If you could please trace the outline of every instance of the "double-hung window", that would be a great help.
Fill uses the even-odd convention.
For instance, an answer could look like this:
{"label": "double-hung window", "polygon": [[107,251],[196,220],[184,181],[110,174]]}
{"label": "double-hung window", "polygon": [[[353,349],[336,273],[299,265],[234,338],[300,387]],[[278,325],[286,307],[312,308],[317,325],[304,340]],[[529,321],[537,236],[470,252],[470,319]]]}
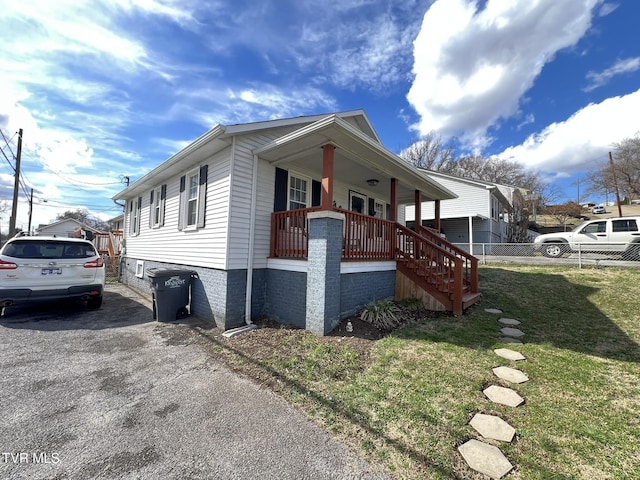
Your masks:
{"label": "double-hung window", "polygon": [[138,235],[140,231],[140,222],[142,201],[142,197],[138,197],[137,199],[130,201],[129,206],[130,204],[129,221],[130,219],[129,227],[129,231],[132,236]]}
{"label": "double-hung window", "polygon": [[307,178],[290,172],[289,179],[289,210],[307,208],[309,205],[308,198],[309,200],[309,188],[310,180]]}
{"label": "double-hung window", "polygon": [[188,230],[205,227],[205,208],[208,167],[206,165],[189,172],[184,176],[180,178],[180,207],[179,230]]}
{"label": "double-hung window", "polygon": [[150,203],[149,226],[152,228],[157,228],[164,225],[164,211],[166,196],[166,184],[163,184],[161,187],[151,191],[150,196]]}

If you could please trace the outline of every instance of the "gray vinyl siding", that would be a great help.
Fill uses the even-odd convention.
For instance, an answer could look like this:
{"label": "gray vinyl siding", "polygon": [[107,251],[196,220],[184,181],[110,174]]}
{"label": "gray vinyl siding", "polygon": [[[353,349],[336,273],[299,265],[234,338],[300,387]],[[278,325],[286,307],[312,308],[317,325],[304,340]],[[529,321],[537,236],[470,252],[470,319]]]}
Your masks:
{"label": "gray vinyl siding", "polygon": [[[489,190],[482,186],[470,184],[465,182],[451,180],[447,178],[434,177],[432,178],[446,188],[457,194],[459,198],[441,201],[441,219],[475,216],[480,216],[489,218],[491,213],[490,206],[490,199],[491,195]],[[422,220],[431,220],[435,218],[435,202],[423,202],[421,205],[421,211]],[[415,207],[412,205],[406,208],[406,220],[411,221],[415,220]]]}

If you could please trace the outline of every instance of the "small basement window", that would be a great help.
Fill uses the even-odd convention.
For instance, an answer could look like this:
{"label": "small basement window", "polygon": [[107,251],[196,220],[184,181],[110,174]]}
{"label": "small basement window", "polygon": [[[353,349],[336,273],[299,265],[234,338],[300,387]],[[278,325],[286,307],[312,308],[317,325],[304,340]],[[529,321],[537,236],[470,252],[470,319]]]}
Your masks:
{"label": "small basement window", "polygon": [[144,261],[138,260],[136,264],[136,269],[135,276],[139,278],[143,278],[144,274]]}

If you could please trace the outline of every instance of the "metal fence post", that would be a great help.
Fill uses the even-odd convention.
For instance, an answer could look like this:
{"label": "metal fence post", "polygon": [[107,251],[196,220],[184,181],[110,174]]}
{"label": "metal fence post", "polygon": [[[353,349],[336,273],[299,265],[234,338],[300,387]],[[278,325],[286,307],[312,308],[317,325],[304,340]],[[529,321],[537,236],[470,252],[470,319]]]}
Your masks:
{"label": "metal fence post", "polygon": [[486,254],[485,243],[482,243],[482,252],[483,264],[485,265],[487,264],[486,259]]}
{"label": "metal fence post", "polygon": [[582,267],[582,260],[581,247],[581,243],[578,243],[578,268],[581,269]]}

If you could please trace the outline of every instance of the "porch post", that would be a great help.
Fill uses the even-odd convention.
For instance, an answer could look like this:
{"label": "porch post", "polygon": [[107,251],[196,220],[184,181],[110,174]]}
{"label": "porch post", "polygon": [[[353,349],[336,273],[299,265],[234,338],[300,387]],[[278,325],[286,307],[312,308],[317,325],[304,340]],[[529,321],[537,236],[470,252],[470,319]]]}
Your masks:
{"label": "porch post", "polygon": [[437,232],[440,233],[441,229],[441,223],[440,202],[442,202],[438,199],[439,200],[435,200],[435,225],[434,225]]}
{"label": "porch post", "polygon": [[309,229],[306,298],[306,314],[305,325],[306,329],[320,336],[326,335],[340,323],[341,297],[341,283],[340,271],[342,248],[342,234],[345,215],[335,211],[320,211],[308,213]]}
{"label": "porch post", "polygon": [[468,220],[469,241],[469,252],[472,256],[473,254],[473,245],[474,241],[473,236],[473,217],[469,215]]}
{"label": "porch post", "polygon": [[421,218],[421,201],[422,203],[421,195],[421,191],[416,189],[415,192],[415,206],[414,210],[415,212],[414,219],[415,217],[414,224],[414,231],[419,232],[422,225]]}
{"label": "porch post", "polygon": [[321,206],[323,210],[331,210],[333,203],[334,166],[334,154],[335,146],[331,144],[327,144],[323,146],[323,172],[322,185]]}
{"label": "porch post", "polygon": [[398,180],[395,178],[391,178],[390,183],[390,198],[391,208],[390,217],[390,221],[397,222],[398,210]]}

